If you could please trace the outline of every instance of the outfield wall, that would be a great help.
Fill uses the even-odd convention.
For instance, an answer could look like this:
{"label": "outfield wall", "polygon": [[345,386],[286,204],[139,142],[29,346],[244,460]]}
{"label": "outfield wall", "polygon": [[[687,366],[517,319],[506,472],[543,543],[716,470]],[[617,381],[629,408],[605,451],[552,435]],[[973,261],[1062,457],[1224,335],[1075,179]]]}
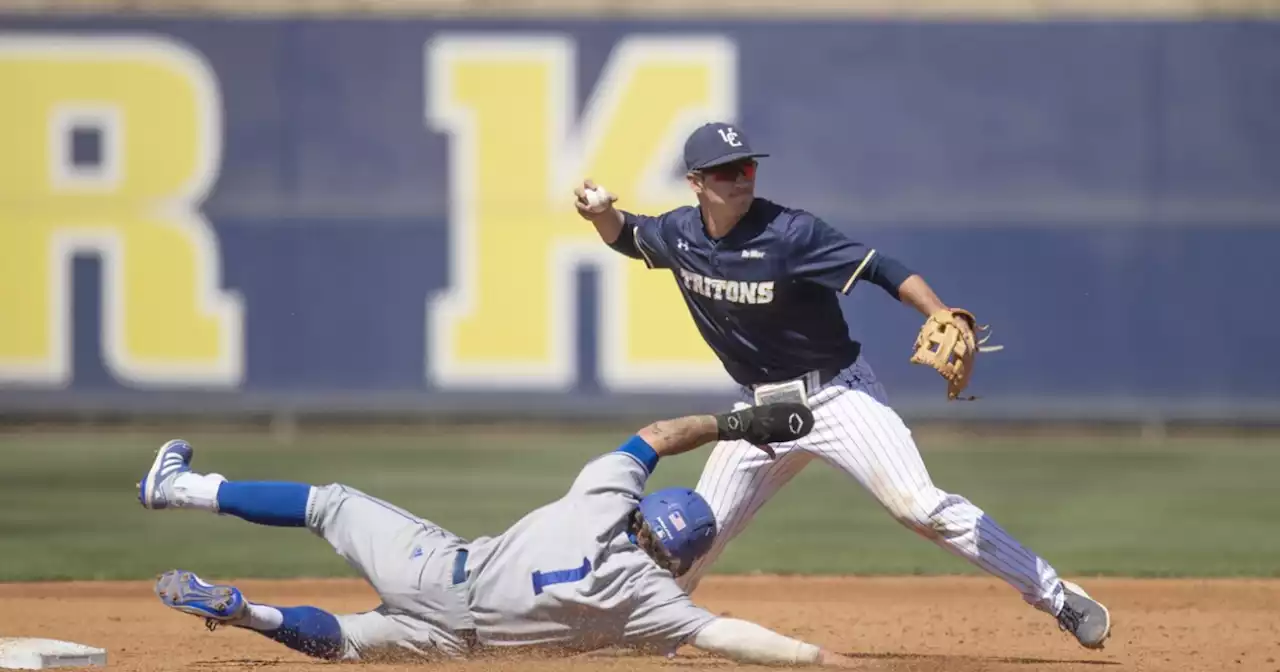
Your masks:
{"label": "outfield wall", "polygon": [[1117,18],[1163,18],[1260,17],[1280,13],[1280,0],[1128,0],[1122,4],[1111,0],[722,0],[695,4],[682,0],[8,0],[5,7],[12,12],[82,14],[108,12],[118,14],[301,16],[305,15],[448,16],[597,16],[608,18],[665,16],[723,18],[760,17],[770,19],[803,16],[937,17],[947,19],[966,17],[1013,18],[1059,18],[1087,16]]}
{"label": "outfield wall", "polygon": [[1268,358],[1280,325],[1274,306],[1280,217],[1280,21],[1003,21],[334,18],[272,19],[45,17],[12,14],[0,20],[0,302],[0,411],[87,409],[610,414],[719,407],[732,391],[684,313],[669,276],[612,255],[565,204],[573,178],[590,173],[621,195],[625,206],[652,212],[689,201],[674,161],[685,133],[704,117],[736,119],[771,156],[760,172],[761,194],[805,208],[926,274],[947,301],[973,309],[1007,349],[979,362],[976,404],[944,404],[941,379],[905,362],[920,319],[873,287],[860,287],[845,303],[851,325],[899,406],[912,416],[968,418],[1280,419],[1280,385]]}

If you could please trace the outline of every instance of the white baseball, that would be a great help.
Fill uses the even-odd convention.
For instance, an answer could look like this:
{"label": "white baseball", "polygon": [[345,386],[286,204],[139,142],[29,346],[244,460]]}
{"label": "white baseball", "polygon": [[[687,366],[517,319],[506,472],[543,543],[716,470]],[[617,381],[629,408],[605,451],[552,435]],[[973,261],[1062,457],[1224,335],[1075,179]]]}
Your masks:
{"label": "white baseball", "polygon": [[597,185],[596,187],[585,190],[586,203],[589,211],[594,212],[602,212],[606,210],[609,204],[609,197],[607,191]]}

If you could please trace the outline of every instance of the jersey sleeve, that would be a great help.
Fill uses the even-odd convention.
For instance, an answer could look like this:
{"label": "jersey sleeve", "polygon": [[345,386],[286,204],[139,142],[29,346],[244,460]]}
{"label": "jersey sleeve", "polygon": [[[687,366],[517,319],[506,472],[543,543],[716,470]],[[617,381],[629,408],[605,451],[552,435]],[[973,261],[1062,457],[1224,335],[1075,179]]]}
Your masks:
{"label": "jersey sleeve", "polygon": [[575,480],[570,490],[570,495],[591,498],[625,498],[634,506],[641,499],[649,476],[658,462],[657,453],[640,437],[634,436],[616,450],[596,458],[586,465]]}
{"label": "jersey sleeve", "polygon": [[801,213],[794,221],[790,232],[792,245],[790,275],[810,281],[846,294],[861,280],[867,280],[882,287],[896,297],[898,287],[913,273],[901,263],[861,243],[852,240],[820,219],[807,213]]}
{"label": "jersey sleeve", "polygon": [[668,249],[663,233],[667,215],[653,217],[622,211],[624,219],[623,236],[631,235],[636,249],[649,269],[669,269],[673,267]]}
{"label": "jersey sleeve", "polygon": [[698,634],[700,630],[716,619],[715,615],[705,609],[694,604],[688,594],[679,587],[669,572],[652,565],[635,581],[634,608],[624,630],[624,639],[627,645],[639,648],[651,648],[661,650],[672,650]]}

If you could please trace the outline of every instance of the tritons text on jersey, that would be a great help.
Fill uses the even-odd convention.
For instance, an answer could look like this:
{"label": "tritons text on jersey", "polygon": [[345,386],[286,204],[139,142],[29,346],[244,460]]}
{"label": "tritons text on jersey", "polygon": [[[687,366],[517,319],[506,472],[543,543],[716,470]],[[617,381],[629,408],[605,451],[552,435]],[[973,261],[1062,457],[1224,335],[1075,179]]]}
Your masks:
{"label": "tritons text on jersey", "polygon": [[717,300],[726,300],[737,303],[752,304],[767,304],[772,302],[774,297],[774,281],[748,282],[710,278],[696,274],[684,269],[680,269],[680,275],[686,288],[703,296]]}

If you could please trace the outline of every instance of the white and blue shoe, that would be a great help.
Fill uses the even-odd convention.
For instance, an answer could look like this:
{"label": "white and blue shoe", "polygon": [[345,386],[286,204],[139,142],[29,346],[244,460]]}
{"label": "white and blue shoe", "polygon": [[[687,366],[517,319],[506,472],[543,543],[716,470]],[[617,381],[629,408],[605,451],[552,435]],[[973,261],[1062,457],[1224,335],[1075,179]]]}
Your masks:
{"label": "white and blue shoe", "polygon": [[207,628],[214,630],[221,624],[243,619],[247,609],[247,604],[240,590],[230,585],[209,584],[190,571],[170,570],[159,577],[155,587],[156,594],[165,605],[176,610],[205,619]]}
{"label": "white and blue shoe", "polygon": [[159,451],[149,471],[139,484],[139,500],[144,508],[155,510],[164,509],[177,504],[173,484],[179,474],[191,471],[190,463],[195,450],[184,440],[175,439],[164,444]]}
{"label": "white and blue shoe", "polygon": [[1072,633],[1083,647],[1093,649],[1102,649],[1111,633],[1111,621],[1109,610],[1100,602],[1092,598],[1079,585],[1069,581],[1061,580],[1064,591],[1064,601],[1062,609],[1057,617],[1060,628]]}

